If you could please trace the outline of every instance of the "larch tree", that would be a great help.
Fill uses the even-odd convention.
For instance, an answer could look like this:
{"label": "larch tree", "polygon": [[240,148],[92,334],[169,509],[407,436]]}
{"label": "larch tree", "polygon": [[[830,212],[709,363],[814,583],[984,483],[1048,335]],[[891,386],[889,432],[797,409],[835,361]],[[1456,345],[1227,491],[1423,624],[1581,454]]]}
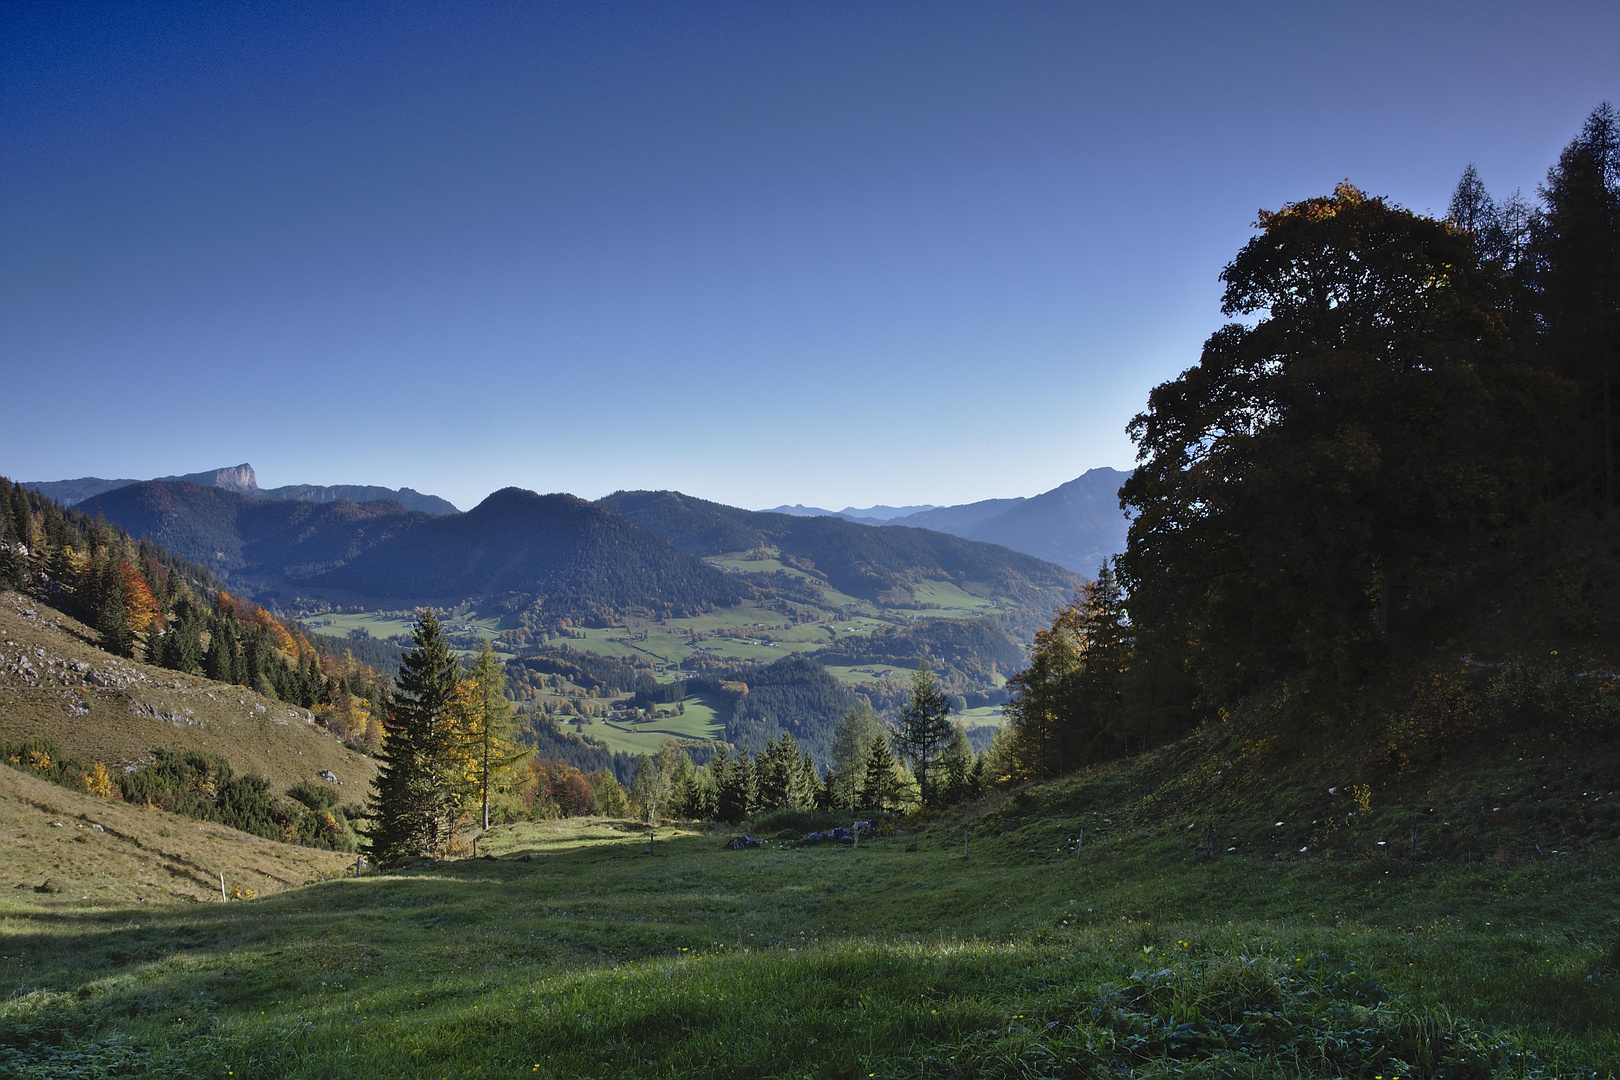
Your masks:
{"label": "larch tree", "polygon": [[490,826],[490,794],[492,787],[499,791],[512,769],[530,755],[531,751],[517,744],[514,710],[506,698],[504,668],[486,639],[472,666],[471,677],[476,687],[475,708],[463,733],[476,763],[481,804],[480,811],[481,828],[487,831]]}
{"label": "larch tree", "polygon": [[925,808],[929,805],[931,796],[928,774],[931,765],[951,740],[950,706],[946,694],[938,688],[928,661],[923,659],[913,677],[910,695],[900,710],[900,727],[895,736],[896,747],[904,757],[909,759],[913,773],[917,778],[921,803]]}
{"label": "larch tree", "polygon": [[873,740],[884,737],[877,716],[868,705],[851,706],[840,719],[833,735],[831,750],[832,770],[828,778],[833,807],[854,811],[860,808],[865,785],[865,777]]}

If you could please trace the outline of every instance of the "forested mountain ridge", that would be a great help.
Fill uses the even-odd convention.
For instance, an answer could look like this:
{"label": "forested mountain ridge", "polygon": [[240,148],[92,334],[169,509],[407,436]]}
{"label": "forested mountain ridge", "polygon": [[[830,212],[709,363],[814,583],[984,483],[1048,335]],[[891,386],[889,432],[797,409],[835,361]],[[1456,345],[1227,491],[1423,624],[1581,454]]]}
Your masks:
{"label": "forested mountain ridge", "polygon": [[263,501],[227,489],[182,482],[149,482],[122,487],[87,500],[78,508],[90,515],[100,514],[133,534],[151,539],[270,600],[290,600],[293,595],[337,597],[349,602],[393,607],[509,596],[521,608],[537,604],[553,617],[590,618],[628,609],[689,613],[715,606],[732,606],[755,594],[750,586],[638,528],[615,513],[568,495],[539,495],[511,487],[495,493],[468,513],[435,517],[390,503]]}
{"label": "forested mountain ridge", "polygon": [[383,542],[344,565],[307,579],[313,588],[405,600],[453,600],[505,594],[532,594],[547,611],[589,618],[638,607],[657,613],[683,614],[738,604],[753,594],[752,588],[605,508],[567,494],[541,495],[515,487],[496,492],[465,514],[419,521],[407,532]]}
{"label": "forested mountain ridge", "polygon": [[1042,616],[1072,596],[1082,579],[1059,566],[1003,547],[910,527],[862,525],[836,517],[804,517],[739,509],[670,491],[619,491],[598,501],[695,555],[713,556],[764,547],[776,548],[790,565],[820,577],[840,592],[872,602],[899,603],[916,586],[931,580],[948,582],[974,595],[995,594],[1011,598],[1019,610]]}
{"label": "forested mountain ridge", "polygon": [[265,594],[281,592],[313,574],[348,561],[371,546],[433,519],[392,502],[332,503],[259,500],[223,487],[204,487],[188,482],[152,482],[129,485],[89,498],[77,508],[89,515],[102,515],[135,536],[147,537],[170,551],[204,565],[222,577]]}
{"label": "forested mountain ridge", "polygon": [[[288,485],[272,489],[259,489],[253,467],[244,463],[236,466],[189,474],[158,477],[151,482],[169,483],[184,481],[204,487],[224,488],[255,498],[274,501],[291,500],[322,503],[343,501],[356,503],[394,501],[407,508],[437,515],[457,513],[457,508],[446,500],[408,488],[392,489],[374,485]],[[67,506],[73,506],[102,493],[145,482],[133,479],[106,479],[95,477],[84,477],[71,480],[28,482],[23,485]]]}

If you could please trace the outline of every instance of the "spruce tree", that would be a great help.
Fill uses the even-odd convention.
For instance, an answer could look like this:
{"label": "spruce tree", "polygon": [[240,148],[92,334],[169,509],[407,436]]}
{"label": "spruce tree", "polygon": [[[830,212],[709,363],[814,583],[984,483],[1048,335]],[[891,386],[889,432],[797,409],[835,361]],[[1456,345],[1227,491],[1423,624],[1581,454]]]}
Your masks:
{"label": "spruce tree", "polygon": [[880,728],[871,740],[861,792],[867,808],[881,814],[887,810],[895,789],[894,760],[887,736]]}
{"label": "spruce tree", "polygon": [[385,740],[378,754],[380,764],[367,810],[372,820],[368,851],[379,865],[389,866],[434,852],[449,837],[451,806],[450,792],[441,771],[452,752],[450,714],[461,672],[459,663],[450,652],[439,621],[430,609],[423,609],[413,630],[413,648],[405,654],[384,724]]}
{"label": "spruce tree", "polygon": [[27,491],[20,485],[15,485],[12,489],[12,505],[16,540],[31,550],[34,543],[32,509]]}
{"label": "spruce tree", "polygon": [[0,476],[0,539],[16,542],[18,531],[13,506],[13,490],[10,481]]}
{"label": "spruce tree", "polygon": [[746,749],[739,748],[735,757],[724,763],[724,770],[720,773],[717,794],[717,815],[724,821],[735,823],[745,820],[755,808],[757,796],[756,785],[756,770]]}
{"label": "spruce tree", "polygon": [[1542,350],[1547,365],[1572,382],[1576,392],[1562,428],[1565,444],[1560,447],[1563,486],[1578,501],[1614,512],[1620,483],[1617,479],[1620,399],[1616,386],[1616,366],[1620,348],[1620,115],[1606,102],[1590,115],[1580,135],[1565,148],[1540,192],[1544,207],[1535,227],[1535,281]]}
{"label": "spruce tree", "polygon": [[784,741],[793,737],[784,733],[781,737],[771,740],[757,759],[755,772],[757,788],[757,800],[760,809],[767,812],[786,807],[788,803],[791,770],[796,763],[797,751],[796,745],[790,755]]}
{"label": "spruce tree", "polygon": [[221,682],[231,682],[231,634],[226,620],[214,615],[208,619],[209,643],[203,659],[203,673],[208,679]]}
{"label": "spruce tree", "polygon": [[124,657],[133,656],[135,640],[129,621],[122,573],[117,558],[106,559],[97,572],[97,605],[95,613],[96,627],[100,634],[102,648]]}

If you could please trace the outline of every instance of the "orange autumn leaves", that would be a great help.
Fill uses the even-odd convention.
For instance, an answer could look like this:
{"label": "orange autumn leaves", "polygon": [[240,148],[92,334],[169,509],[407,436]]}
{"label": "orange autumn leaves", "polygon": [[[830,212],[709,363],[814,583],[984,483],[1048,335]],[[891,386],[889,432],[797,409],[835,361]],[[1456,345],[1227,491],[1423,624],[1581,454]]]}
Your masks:
{"label": "orange autumn leaves", "polygon": [[118,567],[122,580],[125,606],[128,623],[131,630],[139,634],[146,634],[162,624],[163,615],[161,607],[145,577],[138,569],[127,562],[121,562]]}

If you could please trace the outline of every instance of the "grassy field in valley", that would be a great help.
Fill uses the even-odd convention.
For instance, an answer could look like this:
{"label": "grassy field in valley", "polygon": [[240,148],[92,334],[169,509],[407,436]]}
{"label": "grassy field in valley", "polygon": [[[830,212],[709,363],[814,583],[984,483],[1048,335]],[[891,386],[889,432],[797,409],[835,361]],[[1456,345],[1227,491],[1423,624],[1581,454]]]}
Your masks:
{"label": "grassy field in valley", "polygon": [[683,702],[685,712],[634,725],[615,720],[598,718],[592,723],[580,726],[578,730],[607,744],[611,751],[654,755],[668,738],[703,740],[719,740],[723,738],[725,725],[730,715],[730,706],[716,695],[689,695]]}

